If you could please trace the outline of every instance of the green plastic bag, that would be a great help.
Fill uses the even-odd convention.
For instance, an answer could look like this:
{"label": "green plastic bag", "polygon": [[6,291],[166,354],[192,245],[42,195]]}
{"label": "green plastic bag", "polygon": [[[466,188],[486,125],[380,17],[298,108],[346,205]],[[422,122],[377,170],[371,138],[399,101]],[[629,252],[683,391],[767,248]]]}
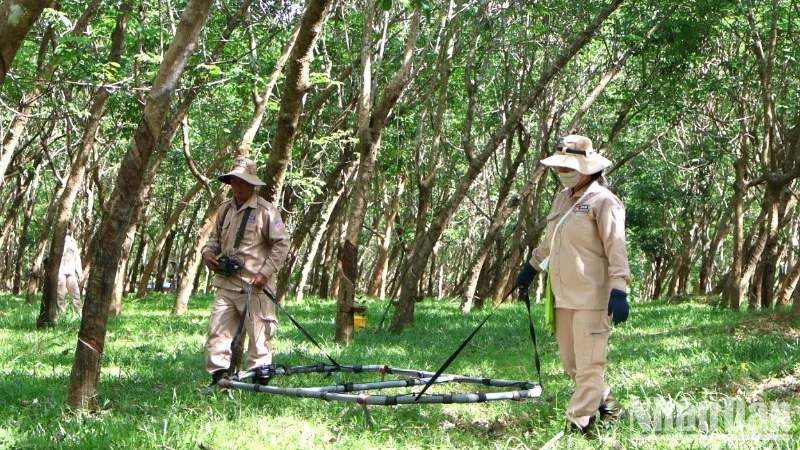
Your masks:
{"label": "green plastic bag", "polygon": [[547,271],[547,277],[545,289],[545,329],[549,334],[554,335],[556,331],[555,310],[555,300],[552,288],[552,282],[549,268]]}

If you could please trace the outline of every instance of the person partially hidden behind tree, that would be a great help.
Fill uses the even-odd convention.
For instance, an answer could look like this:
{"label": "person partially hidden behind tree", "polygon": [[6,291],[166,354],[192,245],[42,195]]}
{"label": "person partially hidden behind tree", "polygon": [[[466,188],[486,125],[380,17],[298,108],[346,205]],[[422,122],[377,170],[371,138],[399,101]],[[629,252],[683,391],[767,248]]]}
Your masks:
{"label": "person partially hidden behind tree", "polygon": [[67,228],[67,232],[64,244],[63,254],[59,270],[57,292],[57,308],[60,313],[66,313],[66,294],[69,293],[75,314],[80,318],[82,311],[82,303],[80,285],[83,275],[80,253],[77,243],[73,236],[76,226],[73,221],[69,221]]}
{"label": "person partially hidden behind tree", "polygon": [[516,284],[525,294],[537,273],[547,269],[553,319],[549,326],[554,327],[563,367],[575,384],[575,390],[567,406],[566,415],[569,426],[586,434],[592,431],[599,410],[600,420],[611,422],[625,413],[604,381],[610,322],[618,324],[628,319],[627,286],[631,280],[626,247],[624,207],[620,199],[609,190],[603,177],[603,172],[612,162],[598,154],[593,148],[591,140],[583,136],[569,135],[560,140],[556,153],[540,162],[555,169],[564,188],[555,198],[548,216],[545,237],[517,276]]}
{"label": "person partially hidden behind tree", "polygon": [[[218,177],[218,180],[231,186],[233,198],[224,202],[218,210],[215,225],[208,241],[201,249],[203,261],[208,268],[216,273],[213,284],[216,288],[216,294],[211,313],[208,338],[205,346],[206,358],[206,367],[212,378],[211,387],[216,387],[218,382],[228,375],[232,354],[231,345],[242,320],[249,340],[246,365],[248,370],[272,363],[272,341],[277,329],[276,305],[263,293],[265,288],[274,293],[276,288],[276,276],[285,260],[290,246],[289,238],[280,214],[276,207],[254,193],[256,186],[265,186],[264,182],[258,178],[256,164],[248,158],[239,158],[234,161],[231,171]],[[247,314],[243,315],[249,295],[250,301]]]}

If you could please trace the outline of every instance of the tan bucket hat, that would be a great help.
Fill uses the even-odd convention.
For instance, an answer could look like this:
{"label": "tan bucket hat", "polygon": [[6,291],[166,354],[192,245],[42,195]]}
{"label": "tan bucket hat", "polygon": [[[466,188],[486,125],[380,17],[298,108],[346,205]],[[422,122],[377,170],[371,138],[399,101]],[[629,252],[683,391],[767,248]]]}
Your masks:
{"label": "tan bucket hat", "polygon": [[547,166],[554,167],[566,167],[577,171],[585,175],[590,175],[601,171],[610,166],[612,162],[599,154],[593,149],[592,142],[589,138],[578,135],[568,135],[559,140],[555,154],[542,160],[541,163]]}
{"label": "tan bucket hat", "polygon": [[236,177],[254,186],[265,186],[265,184],[257,175],[257,167],[255,162],[247,158],[237,158],[233,163],[231,171],[216,178],[221,182],[226,184],[230,184],[231,177]]}

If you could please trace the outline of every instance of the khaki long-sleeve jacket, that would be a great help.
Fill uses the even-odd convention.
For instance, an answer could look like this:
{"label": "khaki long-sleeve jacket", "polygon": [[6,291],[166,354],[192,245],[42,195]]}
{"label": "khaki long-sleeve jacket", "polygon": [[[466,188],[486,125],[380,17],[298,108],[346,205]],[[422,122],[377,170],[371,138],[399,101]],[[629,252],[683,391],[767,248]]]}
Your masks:
{"label": "khaki long-sleeve jacket", "polygon": [[[548,267],[550,271],[556,307],[579,310],[599,310],[607,308],[611,289],[618,289],[626,292],[630,279],[630,273],[627,255],[625,229],[625,211],[621,200],[605,187],[594,182],[582,190],[574,193],[566,189],[557,194],[547,219],[546,234],[541,244],[533,252],[530,263],[540,272],[542,263],[549,255]],[[553,236],[556,226],[563,216],[571,211]]]}
{"label": "khaki long-sleeve jacket", "polygon": [[[277,275],[287,256],[290,246],[289,237],[279,212],[276,207],[257,195],[253,195],[238,211],[231,200],[223,202],[217,213],[217,219],[209,239],[202,249],[201,254],[212,253],[218,257],[224,255],[236,258],[244,266],[237,273],[228,277],[216,274],[213,285],[219,288],[239,290],[250,284],[256,273],[262,273],[268,280],[267,286],[275,293]],[[246,211],[249,211],[243,237],[238,248],[234,248],[235,239]]]}
{"label": "khaki long-sleeve jacket", "polygon": [[83,274],[82,269],[82,263],[79,249],[76,241],[69,233],[65,238],[63,254],[59,273],[70,276],[77,276],[79,280],[81,279]]}

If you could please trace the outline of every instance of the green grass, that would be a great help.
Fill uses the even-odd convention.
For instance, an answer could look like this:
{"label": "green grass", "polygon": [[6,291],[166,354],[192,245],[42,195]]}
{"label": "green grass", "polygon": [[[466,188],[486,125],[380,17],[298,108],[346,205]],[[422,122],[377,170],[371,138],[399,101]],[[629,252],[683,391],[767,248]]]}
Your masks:
{"label": "green grass", "polygon": [[[70,411],[64,403],[79,324],[76,318],[66,315],[55,329],[34,330],[39,305],[27,305],[17,296],[0,296],[0,448],[151,449],[264,449],[279,448],[538,449],[564,427],[564,412],[573,386],[562,372],[554,338],[539,334],[545,390],[542,399],[455,405],[369,406],[373,427],[359,405],[237,391],[202,396],[200,389],[208,383],[203,351],[212,297],[194,296],[186,316],[171,316],[172,297],[154,293],[142,299],[127,298],[121,316],[110,320],[102,369],[100,410],[92,413]],[[665,399],[684,405],[717,404],[741,398],[748,407],[756,400],[789,405],[792,425],[781,430],[783,440],[771,442],[748,439],[756,432],[769,432],[774,423],[747,423],[743,436],[727,428],[711,433],[642,430],[642,421],[627,420],[610,429],[600,429],[596,440],[568,434],[556,448],[791,448],[800,448],[800,388],[790,375],[800,378],[799,323],[782,312],[752,313],[717,310],[704,304],[635,303],[630,321],[612,332],[607,379],[624,405]],[[416,324],[398,335],[372,329],[380,319],[385,303],[368,300],[368,330],[358,332],[349,347],[333,343],[334,302],[310,299],[301,304],[289,304],[286,310],[322,342],[325,351],[343,364],[386,364],[394,367],[436,371],[488,311],[461,316],[456,303],[425,301],[417,305]],[[503,305],[446,372],[450,373],[519,380],[536,380],[524,304]],[[286,318],[282,317],[276,344],[276,363],[295,366],[327,361]],[[272,383],[283,386],[324,386],[347,381],[379,381],[376,374],[337,374],[327,378],[312,374],[282,377]],[[474,386],[440,385],[435,392],[463,393],[475,390]],[[534,312],[541,317],[541,305]]]}

